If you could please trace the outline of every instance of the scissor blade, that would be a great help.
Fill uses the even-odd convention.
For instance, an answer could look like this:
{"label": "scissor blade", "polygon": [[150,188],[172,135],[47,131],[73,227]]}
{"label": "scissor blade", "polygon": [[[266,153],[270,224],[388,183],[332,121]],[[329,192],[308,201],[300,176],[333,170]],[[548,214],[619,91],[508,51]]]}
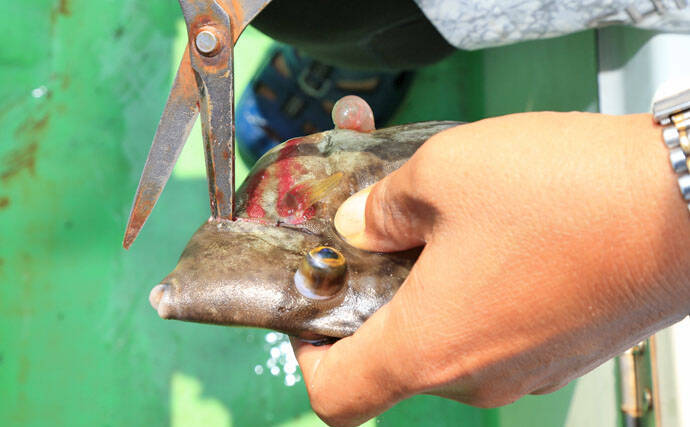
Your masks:
{"label": "scissor blade", "polygon": [[176,162],[193,126],[199,111],[198,104],[198,91],[196,79],[190,61],[189,49],[184,55],[153,141],[139,184],[132,207],[122,246],[127,250],[136,238],[150,214],[173,170]]}
{"label": "scissor blade", "polygon": [[[191,65],[195,73],[199,90],[199,101],[201,116],[202,134],[205,148],[211,215],[215,220],[232,220],[234,216],[234,131],[233,38],[231,19],[223,6],[216,1],[179,0],[188,29]],[[213,51],[204,53],[195,45],[198,35],[204,31],[211,33],[217,41]]]}

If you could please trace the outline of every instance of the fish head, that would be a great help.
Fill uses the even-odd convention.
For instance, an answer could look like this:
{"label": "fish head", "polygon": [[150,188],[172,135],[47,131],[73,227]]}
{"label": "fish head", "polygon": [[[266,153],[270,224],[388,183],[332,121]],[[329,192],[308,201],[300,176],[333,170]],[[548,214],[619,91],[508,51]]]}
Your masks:
{"label": "fish head", "polygon": [[392,254],[366,252],[350,246],[336,232],[332,220],[338,207],[349,196],[375,182],[402,165],[429,136],[454,124],[449,122],[431,122],[364,133],[343,130],[335,130],[288,141],[272,150],[259,160],[237,193],[236,217],[233,221],[210,219],[197,230],[183,252],[176,268],[151,291],[150,302],[162,318],[215,324],[268,328],[309,340],[337,339],[350,335],[379,308],[390,300],[406,278],[420,251],[415,250]]}
{"label": "fish head", "polygon": [[[339,239],[330,239],[289,228],[268,226],[246,221],[219,222],[209,221],[201,226],[187,245],[174,271],[150,292],[150,301],[162,318],[226,325],[252,326],[276,330],[306,339],[338,338],[350,335],[377,309],[390,300],[408,273],[414,259],[414,254],[394,255],[365,254],[350,247]],[[315,257],[314,250],[333,251],[343,262],[345,271],[334,271],[329,288],[322,293],[310,285],[310,280],[323,280],[315,276],[309,261]]]}

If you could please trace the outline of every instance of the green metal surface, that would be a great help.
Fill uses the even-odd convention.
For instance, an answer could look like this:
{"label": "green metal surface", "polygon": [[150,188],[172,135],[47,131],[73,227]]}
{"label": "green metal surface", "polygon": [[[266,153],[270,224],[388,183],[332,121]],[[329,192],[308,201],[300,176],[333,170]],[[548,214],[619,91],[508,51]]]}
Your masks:
{"label": "green metal surface", "polygon": [[[281,338],[256,329],[235,329],[160,320],[146,299],[149,291],[174,265],[187,239],[208,215],[208,203],[198,136],[192,139],[141,236],[128,253],[120,245],[131,200],[166,97],[180,47],[180,11],[176,0],[144,1],[28,0],[0,2],[0,110],[0,426],[237,425],[307,426],[320,424],[309,408],[302,381],[288,387],[291,372],[280,349]],[[595,109],[596,71],[592,32],[559,39],[471,53],[461,52],[421,72],[394,122],[440,119],[474,120],[490,115],[537,109]],[[383,425],[515,425],[540,413],[530,426],[562,425],[574,391],[571,386],[546,398],[534,397],[502,409],[484,411],[426,395],[402,403],[376,420]],[[260,61],[269,40],[252,30],[241,39],[236,56],[239,91]],[[269,372],[274,364],[281,371],[275,376]]]}

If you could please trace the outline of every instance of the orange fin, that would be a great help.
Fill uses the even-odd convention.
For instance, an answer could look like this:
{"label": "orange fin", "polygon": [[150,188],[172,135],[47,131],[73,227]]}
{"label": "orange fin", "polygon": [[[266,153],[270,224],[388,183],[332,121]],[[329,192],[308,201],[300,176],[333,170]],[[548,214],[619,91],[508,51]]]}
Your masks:
{"label": "orange fin", "polygon": [[279,204],[282,208],[293,214],[299,215],[324,198],[339,185],[344,175],[341,171],[324,178],[308,180],[294,186],[285,194]]}

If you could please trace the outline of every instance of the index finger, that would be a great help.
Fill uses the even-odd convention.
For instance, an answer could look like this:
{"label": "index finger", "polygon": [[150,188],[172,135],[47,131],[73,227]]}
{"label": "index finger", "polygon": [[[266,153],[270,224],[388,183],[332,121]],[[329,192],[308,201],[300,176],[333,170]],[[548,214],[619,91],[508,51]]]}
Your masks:
{"label": "index finger", "polygon": [[381,330],[390,307],[384,306],[375,313],[353,336],[342,339],[332,345],[317,346],[295,339],[291,339],[296,356],[301,368],[312,407],[316,414],[330,425],[339,426],[359,425],[389,408],[406,396],[395,378],[386,368],[389,351],[382,347]]}

